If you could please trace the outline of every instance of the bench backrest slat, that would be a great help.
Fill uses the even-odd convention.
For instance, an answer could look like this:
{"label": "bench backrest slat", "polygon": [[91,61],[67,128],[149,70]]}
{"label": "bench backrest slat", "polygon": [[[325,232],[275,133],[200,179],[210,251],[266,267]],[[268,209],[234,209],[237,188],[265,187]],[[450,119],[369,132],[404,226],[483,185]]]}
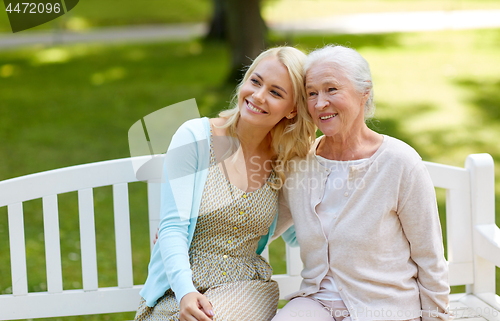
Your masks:
{"label": "bench backrest slat", "polygon": [[43,212],[44,235],[45,245],[46,266],[47,272],[47,289],[49,293],[58,293],[63,291],[62,271],[61,262],[60,236],[59,223],[58,206],[57,195],[44,196],[42,200]]}
{"label": "bench backrest slat", "polygon": [[150,246],[151,250],[153,249],[155,236],[157,232],[159,226],[160,218],[161,191],[161,185],[158,183],[148,183],[148,207],[149,219],[150,225],[149,223],[150,239]]}
{"label": "bench backrest slat", "polygon": [[470,192],[456,189],[449,189],[446,194],[446,215],[447,245],[448,243],[447,252],[449,267],[449,281],[451,286],[468,284],[472,284],[474,277],[473,260],[472,237],[472,220],[470,212],[471,205],[470,202]]}
{"label": "bench backrest slat", "polygon": [[467,169],[435,163],[424,162],[435,187],[446,189],[446,208],[447,254],[449,269],[449,279],[450,285],[461,285],[473,283],[473,265],[471,211],[470,173]]}
{"label": "bench backrest slat", "polygon": [[287,274],[293,276],[299,276],[303,268],[303,264],[300,257],[300,248],[296,247],[290,247],[287,243],[286,248],[286,262]]}
{"label": "bench backrest slat", "polygon": [[128,187],[128,183],[122,183],[113,185],[113,196],[114,216],[115,238],[116,250],[117,270],[118,288],[131,288],[133,284],[132,254],[131,245],[130,218],[129,204]]}
{"label": "bench backrest slat", "polygon": [[[475,226],[483,224],[490,224],[495,225],[495,185],[494,176],[495,170],[492,157],[488,154],[474,154],[467,157],[465,165],[471,174],[471,205],[472,225]],[[485,257],[481,257],[475,253],[474,258],[474,283],[470,289],[472,293],[495,293],[495,272],[496,268],[494,263]],[[474,249],[476,253],[478,249]]]}
{"label": "bench backrest slat", "polygon": [[138,181],[134,172],[134,166],[139,166],[152,158],[149,156],[143,156],[132,159],[128,158],[74,166],[33,174],[4,181],[0,185],[0,207],[15,203],[41,198],[48,195],[53,195],[80,190],[88,188],[96,188],[102,186],[108,186],[119,183],[134,182]]}
{"label": "bench backrest slat", "polygon": [[95,227],[93,200],[93,190],[90,188],[89,188],[78,191],[79,216],[80,232],[81,259],[82,265],[82,272],[83,290],[88,291],[97,290],[98,286],[97,263]]}
{"label": "bench backrest slat", "polygon": [[423,161],[429,173],[434,186],[438,188],[453,189],[461,189],[466,191],[470,191],[470,172],[466,169],[458,167]]}
{"label": "bench backrest slat", "polygon": [[12,286],[13,296],[26,295],[28,292],[26,257],[25,242],[23,206],[22,203],[16,203],[8,205],[8,216],[9,234],[10,250],[11,264]]}

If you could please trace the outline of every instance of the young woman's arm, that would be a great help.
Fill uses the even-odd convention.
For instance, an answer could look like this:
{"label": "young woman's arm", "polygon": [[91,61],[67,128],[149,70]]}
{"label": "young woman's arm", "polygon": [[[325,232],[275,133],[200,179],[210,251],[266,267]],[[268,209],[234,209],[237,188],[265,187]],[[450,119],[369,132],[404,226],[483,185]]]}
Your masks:
{"label": "young woman's arm", "polygon": [[166,275],[171,288],[180,304],[181,318],[186,319],[192,316],[199,320],[208,320],[213,314],[209,301],[197,291],[193,283],[188,253],[189,247],[196,223],[201,196],[206,178],[206,173],[208,169],[209,151],[208,137],[199,134],[199,130],[193,129],[192,123],[188,122],[179,128],[173,137],[165,158],[163,173],[164,180],[161,187],[161,205],[160,224],[158,234],[158,243]]}

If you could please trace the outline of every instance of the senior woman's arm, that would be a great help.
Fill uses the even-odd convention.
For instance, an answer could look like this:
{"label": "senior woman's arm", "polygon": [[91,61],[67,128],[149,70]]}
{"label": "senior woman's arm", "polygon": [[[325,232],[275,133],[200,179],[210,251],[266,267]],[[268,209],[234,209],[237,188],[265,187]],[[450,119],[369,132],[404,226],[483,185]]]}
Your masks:
{"label": "senior woman's arm", "polygon": [[419,287],[422,312],[422,320],[434,320],[438,318],[445,320],[449,318],[447,311],[449,300],[448,268],[444,256],[443,243],[434,187],[424,164],[421,160],[415,164],[401,182],[398,206],[398,213],[402,227],[410,245],[411,257],[418,267],[418,273],[417,282]]}

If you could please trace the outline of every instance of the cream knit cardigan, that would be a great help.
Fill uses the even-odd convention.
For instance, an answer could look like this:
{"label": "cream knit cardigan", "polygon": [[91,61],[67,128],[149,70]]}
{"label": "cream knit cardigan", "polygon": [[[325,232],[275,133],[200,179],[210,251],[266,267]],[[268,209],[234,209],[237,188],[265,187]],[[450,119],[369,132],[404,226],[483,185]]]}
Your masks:
{"label": "cream knit cardigan", "polygon": [[[282,225],[280,233],[291,224],[292,217],[304,267],[302,274],[303,280],[299,291],[289,295],[288,299],[300,296],[306,296],[319,290],[320,283],[328,271],[328,257],[340,295],[350,312],[352,320],[406,320],[421,316],[423,320],[449,319],[447,313],[449,289],[447,264],[444,258],[443,245],[434,188],[426,168],[416,151],[405,143],[385,135],[382,145],[367,161],[355,166],[350,166],[347,184],[343,185],[344,205],[335,218],[327,240],[322,231],[320,220],[314,209],[322,199],[329,170],[318,163],[312,151],[305,159],[293,159],[291,169],[281,193],[278,226]],[[321,138],[313,146],[313,152]]]}

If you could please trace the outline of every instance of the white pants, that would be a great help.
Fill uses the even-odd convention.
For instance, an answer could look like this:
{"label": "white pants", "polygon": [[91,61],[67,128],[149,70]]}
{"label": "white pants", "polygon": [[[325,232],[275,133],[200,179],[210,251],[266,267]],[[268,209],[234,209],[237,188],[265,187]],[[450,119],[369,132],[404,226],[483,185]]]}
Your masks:
{"label": "white pants", "polygon": [[[293,299],[285,305],[271,321],[286,321],[297,320],[301,321],[306,320],[329,321],[351,321],[349,313],[345,305],[342,300],[334,301],[329,301],[321,300],[310,297],[298,297]],[[416,318],[407,321],[420,321],[422,318]]]}
{"label": "white pants", "polygon": [[309,297],[298,297],[293,299],[285,305],[271,321],[305,320],[328,321],[351,321],[348,311],[342,300],[334,301],[325,301],[316,299]]}

